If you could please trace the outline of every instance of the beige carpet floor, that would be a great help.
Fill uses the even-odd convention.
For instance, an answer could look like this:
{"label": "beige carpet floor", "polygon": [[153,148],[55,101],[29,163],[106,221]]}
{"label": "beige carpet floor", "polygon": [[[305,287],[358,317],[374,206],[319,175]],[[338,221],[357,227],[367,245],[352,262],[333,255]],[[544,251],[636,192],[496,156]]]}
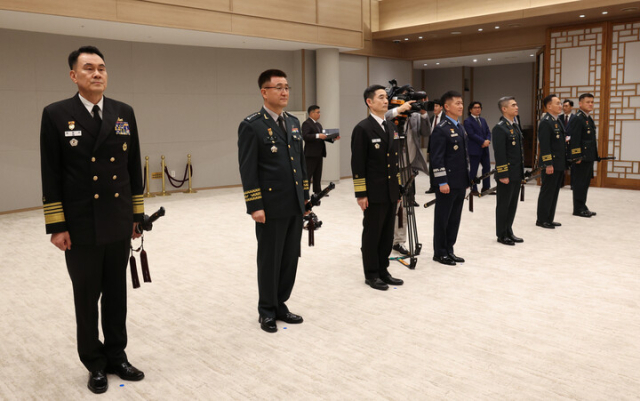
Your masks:
{"label": "beige carpet floor", "polygon": [[[513,230],[526,241],[512,248],[499,244],[495,237],[495,196],[475,200],[475,213],[464,211],[456,252],[468,261],[452,268],[431,262],[433,209],[417,209],[419,235],[424,248],[415,271],[393,262],[392,274],[405,280],[405,285],[381,293],[364,285],[360,252],[361,215],[354,198],[351,180],[343,180],[315,212],[325,224],[316,233],[316,247],[307,248],[305,231],[296,285],[288,306],[306,319],[302,325],[279,324],[278,334],[266,334],[258,326],[254,223],[246,213],[240,187],[146,199],[147,214],[164,205],[166,214],[145,237],[153,282],[129,292],[129,360],[146,373],[145,381],[129,384],[110,374],[110,390],[99,398],[108,400],[640,400],[640,191],[590,188],[588,206],[599,214],[590,219],[571,216],[571,189],[561,189],[556,220],[564,225],[553,231],[534,226],[538,186],[527,185],[525,202],[520,202]],[[79,400],[96,398],[86,388],[87,374],[77,357],[72,292],[62,253],[49,243],[41,210],[0,216],[0,400]],[[420,204],[429,200],[424,175],[417,179]]]}

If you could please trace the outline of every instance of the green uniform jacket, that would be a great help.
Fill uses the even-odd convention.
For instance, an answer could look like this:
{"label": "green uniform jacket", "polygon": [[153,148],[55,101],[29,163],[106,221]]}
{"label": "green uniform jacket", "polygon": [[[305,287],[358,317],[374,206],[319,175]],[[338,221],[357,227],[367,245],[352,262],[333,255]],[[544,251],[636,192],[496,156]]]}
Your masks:
{"label": "green uniform jacket", "polygon": [[597,161],[598,157],[596,133],[596,128],[593,119],[585,114],[581,109],[576,114],[575,118],[571,120],[570,124],[568,128],[568,132],[571,137],[570,141],[571,155],[572,159],[583,157],[584,160],[590,162]]}
{"label": "green uniform jacket", "polygon": [[305,209],[304,202],[309,199],[309,186],[307,178],[306,164],[303,152],[303,142],[299,120],[294,116],[284,112],[287,133],[283,132],[263,107],[260,111],[247,117],[240,123],[238,131],[238,152],[240,173],[248,215],[259,210],[264,210],[266,218],[281,218],[304,213]]}
{"label": "green uniform jacket", "polygon": [[518,126],[511,123],[502,116],[499,121],[492,130],[493,145],[496,170],[496,180],[503,178],[508,178],[511,180],[522,180],[524,177],[524,165],[523,138]]}
{"label": "green uniform jacket", "polygon": [[99,245],[127,239],[132,235],[133,221],[141,222],[144,216],[142,172],[137,124],[133,110],[129,105],[104,97],[102,123],[100,129],[77,95],[72,98],[54,103],[45,108],[42,115],[40,141],[41,149],[41,168],[44,210],[47,234],[69,231],[72,244]]}
{"label": "green uniform jacket", "polygon": [[554,119],[551,115],[547,113],[543,117],[540,123],[538,131],[538,139],[540,146],[540,155],[539,166],[544,167],[553,166],[555,171],[564,171],[566,168],[566,156],[565,133],[562,124],[559,120]]}

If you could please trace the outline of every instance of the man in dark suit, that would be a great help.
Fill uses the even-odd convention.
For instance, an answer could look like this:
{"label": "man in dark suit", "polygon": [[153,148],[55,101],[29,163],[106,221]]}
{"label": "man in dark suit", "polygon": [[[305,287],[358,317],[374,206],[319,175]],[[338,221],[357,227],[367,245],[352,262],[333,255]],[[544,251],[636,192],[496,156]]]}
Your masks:
{"label": "man in dark suit", "polygon": [[554,93],[542,99],[547,113],[543,116],[538,129],[538,139],[540,147],[540,154],[539,165],[543,168],[541,177],[542,183],[539,194],[536,225],[548,229],[553,229],[561,224],[554,221],[557,202],[561,185],[564,179],[564,171],[566,167],[566,157],[565,132],[562,124],[557,118],[563,109],[559,99]]}
{"label": "man in dark suit", "polygon": [[436,201],[434,223],[434,253],[433,260],[446,265],[456,265],[456,263],[464,263],[464,259],[455,255],[454,248],[457,238],[466,191],[470,184],[469,174],[468,143],[467,135],[462,125],[457,121],[463,115],[463,101],[460,92],[450,91],[443,95],[441,101],[445,114],[441,121],[432,133],[430,142],[431,146],[431,166],[436,181],[439,187],[436,193]]}
{"label": "man in dark suit", "polygon": [[[317,194],[322,191],[321,182],[323,162],[323,158],[326,157],[326,147],[325,142],[333,143],[334,139],[329,138],[323,131],[323,127],[318,121],[320,117],[320,107],[316,105],[312,105],[308,109],[309,118],[302,124],[302,134],[305,144],[304,151],[307,167],[308,178],[313,184],[313,192]],[[338,135],[335,139],[339,141],[340,137]]]}
{"label": "man in dark suit", "polygon": [[301,249],[300,245],[306,201],[310,198],[299,119],[284,111],[289,99],[289,88],[286,75],[283,71],[271,69],[263,72],[259,77],[258,82],[264,105],[261,110],[247,117],[240,123],[238,131],[238,149],[239,165],[247,211],[256,223],[258,284],[259,292],[258,312],[261,329],[272,334],[277,331],[276,319],[292,324],[302,323],[304,318],[290,312],[285,303],[290,297],[294,283]]}
{"label": "man in dark suit", "polygon": [[[133,110],[130,106],[103,96],[107,83],[107,72],[103,55],[94,46],[84,46],[69,55],[70,78],[78,86],[78,93],[72,98],[51,104],[44,109],[41,124],[41,169],[46,232],[51,235],[51,242],[65,253],[65,258],[73,289],[77,328],[77,344],[80,360],[89,371],[88,388],[95,393],[104,393],[108,388],[106,373],[116,373],[123,380],[142,380],[145,374],[130,364],[124,351],[127,343],[126,320],[127,305],[126,288],[126,273],[131,238],[139,238],[136,227],[144,216],[142,175],[137,124]],[[101,314],[104,343],[99,340],[98,319]]]}
{"label": "man in dark suit", "polygon": [[[472,101],[468,108],[469,116],[464,122],[464,127],[467,133],[469,140],[470,176],[471,180],[475,179],[477,175],[477,171],[480,164],[482,165],[482,174],[486,174],[491,170],[489,146],[491,142],[491,133],[485,119],[480,116],[482,109],[482,104],[477,101]],[[491,186],[490,181],[490,176],[483,180],[482,191],[488,190]],[[477,188],[475,184],[472,189],[477,194]]]}
{"label": "man in dark suit", "polygon": [[385,120],[385,114],[388,109],[388,100],[384,86],[373,85],[364,90],[364,100],[371,113],[369,117],[359,122],[353,129],[351,144],[352,155],[351,160],[355,194],[358,204],[363,212],[362,254],[365,278],[365,283],[375,290],[387,290],[389,285],[403,285],[403,280],[392,277],[388,271],[389,259],[393,244],[395,213],[399,197],[399,181],[398,156],[400,140],[395,125]]}
{"label": "man in dark suit", "polygon": [[588,92],[579,97],[579,110],[573,120],[570,124],[568,129],[570,140],[571,157],[576,160],[571,167],[573,198],[573,215],[584,217],[591,217],[597,214],[589,210],[586,204],[587,194],[593,174],[593,163],[600,160],[597,149],[596,126],[590,114],[593,110],[594,106],[594,96]]}
{"label": "man in dark suit", "polygon": [[569,99],[565,99],[562,104],[562,112],[559,116],[558,119],[563,125],[564,130],[566,131],[571,121],[575,116],[572,112],[572,109],[574,105],[573,101]]}
{"label": "man in dark suit", "polygon": [[523,239],[515,236],[512,227],[516,212],[521,184],[524,177],[524,165],[523,136],[519,126],[512,123],[518,112],[518,106],[514,97],[508,96],[500,99],[498,103],[502,116],[492,131],[493,137],[493,145],[496,168],[497,194],[496,205],[496,229],[497,241],[506,245],[512,245],[523,242]]}
{"label": "man in dark suit", "polygon": [[[430,118],[430,133],[431,133],[435,130],[435,128],[441,121],[444,115],[440,99],[433,100],[433,112]],[[429,164],[428,168],[429,174],[430,188],[424,193],[436,193],[437,189],[437,185],[433,173],[433,169],[431,165],[430,145],[431,141],[431,134],[429,135],[427,146],[427,160]]]}

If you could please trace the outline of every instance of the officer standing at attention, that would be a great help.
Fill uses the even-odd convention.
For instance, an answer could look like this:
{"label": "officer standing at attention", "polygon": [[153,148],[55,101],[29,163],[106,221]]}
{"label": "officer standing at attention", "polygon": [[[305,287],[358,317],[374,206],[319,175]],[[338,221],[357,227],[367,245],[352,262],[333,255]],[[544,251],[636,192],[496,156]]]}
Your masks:
{"label": "officer standing at attention", "polygon": [[399,183],[398,154],[400,146],[400,139],[394,123],[385,120],[385,114],[388,109],[388,101],[385,86],[373,85],[364,90],[364,100],[371,113],[369,117],[359,122],[353,129],[351,145],[352,156],[351,163],[356,200],[364,214],[361,253],[362,251],[365,279],[365,283],[375,290],[387,290],[389,285],[403,285],[403,280],[392,277],[388,271],[389,259],[393,243],[396,206],[399,200]]}
{"label": "officer standing at attention", "polygon": [[571,155],[572,159],[578,159],[572,164],[571,169],[573,197],[573,215],[583,217],[588,217],[595,216],[596,212],[590,211],[586,205],[587,194],[593,174],[593,163],[600,160],[597,149],[596,128],[593,120],[590,114],[594,108],[594,96],[588,92],[579,96],[579,109],[575,117],[571,121],[568,128],[570,140]]}
{"label": "officer standing at attention", "polygon": [[515,243],[522,243],[523,239],[515,236],[512,229],[513,222],[515,217],[520,189],[524,175],[524,166],[523,137],[519,125],[513,123],[514,119],[518,114],[518,106],[514,97],[508,96],[499,99],[498,106],[503,116],[492,130],[494,154],[496,167],[497,194],[496,207],[496,229],[497,241],[506,245],[515,245]]}
{"label": "officer standing at attention", "polygon": [[299,119],[283,110],[288,104],[290,90],[285,72],[273,69],[263,72],[259,77],[258,82],[264,105],[260,111],[249,116],[240,123],[238,133],[239,165],[247,211],[256,223],[256,235],[258,244],[257,261],[259,296],[258,308],[260,328],[272,334],[277,331],[276,319],[292,324],[302,323],[304,318],[290,312],[285,303],[290,297],[294,283],[301,249],[300,245],[303,225],[302,217],[305,212],[305,204],[309,197],[309,189]]}
{"label": "officer standing at attention", "polygon": [[[313,193],[317,194],[322,191],[321,183],[323,164],[323,160],[326,156],[326,148],[325,141],[333,144],[334,140],[329,138],[324,134],[322,125],[318,122],[321,114],[320,107],[316,105],[312,105],[308,109],[309,118],[302,123],[302,133],[305,144],[304,151],[309,178],[313,185]],[[339,136],[334,139],[339,141]]]}
{"label": "officer standing at attention", "polygon": [[562,111],[562,104],[557,95],[551,94],[543,99],[543,103],[547,111],[540,122],[538,132],[538,138],[540,146],[540,155],[539,165],[543,167],[541,179],[542,183],[539,194],[536,225],[548,229],[552,229],[562,225],[554,220],[556,208],[560,188],[564,179],[564,171],[566,167],[566,155],[565,134],[562,122],[557,117]]}
{"label": "officer standing at attention", "polygon": [[[68,58],[71,80],[78,86],[78,93],[74,97],[51,104],[43,110],[40,141],[43,198],[46,232],[51,235],[51,242],[65,253],[65,258],[73,289],[77,328],[77,347],[80,359],[89,372],[88,388],[95,393],[104,393],[109,388],[106,373],[114,373],[124,380],[138,381],[144,379],[144,373],[129,364],[125,350],[127,343],[126,320],[127,305],[126,286],[126,273],[131,240],[140,236],[135,229],[144,217],[142,173],[137,125],[133,109],[128,105],[102,96],[107,87],[107,70],[102,52],[92,46],[84,46],[71,53]],[[104,342],[100,342],[98,322],[101,317]]]}
{"label": "officer standing at attention", "polygon": [[468,142],[467,134],[458,120],[463,114],[463,102],[461,93],[450,91],[443,95],[441,100],[444,110],[442,120],[436,127],[431,136],[430,145],[431,166],[436,181],[439,187],[436,193],[436,199],[434,223],[434,253],[433,260],[446,265],[456,265],[456,263],[464,263],[464,259],[454,254],[454,246],[456,242],[466,190],[470,185],[469,173]]}

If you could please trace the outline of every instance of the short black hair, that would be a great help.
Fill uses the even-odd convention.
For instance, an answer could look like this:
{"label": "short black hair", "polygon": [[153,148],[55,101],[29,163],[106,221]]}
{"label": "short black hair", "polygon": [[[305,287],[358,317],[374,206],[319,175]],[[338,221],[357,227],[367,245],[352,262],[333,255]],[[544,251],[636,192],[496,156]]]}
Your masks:
{"label": "short black hair", "polygon": [[383,86],[378,84],[374,84],[366,88],[363,95],[365,103],[365,104],[368,108],[369,106],[366,101],[368,99],[373,99],[376,91],[382,89],[386,91],[386,88]]}
{"label": "short black hair", "polygon": [[565,99],[563,102],[563,106],[566,103],[570,103],[568,104],[572,107],[574,106],[574,102],[573,101],[569,99]]}
{"label": "short black hair", "polygon": [[317,105],[313,105],[309,106],[308,110],[308,114],[309,114],[314,111],[318,109],[319,109],[321,108]]}
{"label": "short black hair", "polygon": [[436,99],[432,101],[435,106],[436,104],[440,106],[441,107],[442,107],[442,103],[441,103],[440,99]]}
{"label": "short black hair", "polygon": [[543,99],[543,104],[546,109],[548,105],[552,100],[553,98],[557,98],[559,97],[555,94],[550,94]]}
{"label": "short black hair", "polygon": [[468,113],[471,114],[471,111],[475,105],[479,105],[481,109],[482,107],[482,106],[481,102],[477,101],[473,101],[469,104],[468,109]]}
{"label": "short black hair", "polygon": [[278,77],[287,78],[287,77],[286,73],[281,70],[275,69],[270,69],[261,73],[258,79],[259,88],[262,89],[263,85],[267,82],[270,82],[272,77]]}
{"label": "short black hair", "polygon": [[581,95],[580,94],[579,101],[581,101],[585,98],[594,98],[594,95],[590,93],[585,93]]}
{"label": "short black hair", "polygon": [[440,99],[442,107],[443,105],[443,108],[447,101],[448,101],[454,98],[462,98],[462,96],[459,92],[451,90],[442,95],[441,100]]}
{"label": "short black hair", "polygon": [[95,54],[101,57],[104,62],[105,58],[98,48],[94,46],[83,46],[78,49],[73,51],[69,54],[68,59],[69,68],[72,70],[77,62],[78,58],[82,53]]}
{"label": "short black hair", "polygon": [[516,100],[514,96],[503,96],[505,97],[501,97],[498,102],[498,106],[501,113],[502,113],[502,108],[505,107],[506,107],[508,101],[512,100]]}

